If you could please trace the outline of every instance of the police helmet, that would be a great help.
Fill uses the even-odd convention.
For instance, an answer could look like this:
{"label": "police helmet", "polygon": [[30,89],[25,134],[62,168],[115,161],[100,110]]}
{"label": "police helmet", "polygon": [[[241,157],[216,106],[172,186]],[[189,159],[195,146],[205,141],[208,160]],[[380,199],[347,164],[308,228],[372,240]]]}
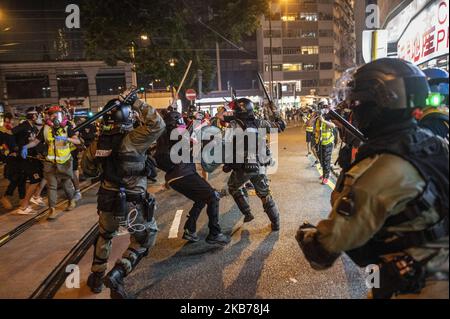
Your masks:
{"label": "police helmet", "polygon": [[[449,73],[443,69],[435,68],[424,69],[423,71],[426,76],[429,83],[431,92],[438,94],[442,96],[444,104],[448,105],[449,89]],[[432,107],[434,103],[429,103]]]}
{"label": "police helmet", "polygon": [[245,120],[250,119],[255,117],[254,110],[254,105],[252,101],[246,98],[241,98],[236,101],[235,106],[235,110],[234,108],[235,115],[238,119]]}
{"label": "police helmet", "polygon": [[113,125],[120,128],[120,129],[125,131],[133,129],[133,115],[132,108],[129,104],[124,104],[118,99],[112,99],[106,104],[104,108],[110,108],[113,104],[117,106],[103,116],[103,121],[105,125]]}
{"label": "police helmet", "polygon": [[417,108],[424,108],[430,92],[426,76],[420,69],[411,63],[400,59],[384,58],[372,62],[361,67],[354,73],[353,78],[349,83],[349,93],[347,100],[353,111],[355,123],[361,131],[369,136],[380,128],[404,121],[410,120],[413,116],[413,111]]}

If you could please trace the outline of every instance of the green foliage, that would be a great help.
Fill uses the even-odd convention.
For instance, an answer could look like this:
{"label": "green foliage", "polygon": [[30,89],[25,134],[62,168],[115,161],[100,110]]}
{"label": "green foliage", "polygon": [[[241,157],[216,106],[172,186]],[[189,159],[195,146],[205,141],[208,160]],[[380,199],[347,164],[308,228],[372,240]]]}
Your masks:
{"label": "green foliage", "polygon": [[[169,84],[176,85],[181,79],[189,60],[194,60],[185,88],[192,86],[196,80],[197,70],[203,70],[204,88],[208,90],[208,85],[214,73],[214,58],[215,41],[220,43],[224,40],[197,20],[199,19],[226,38],[238,43],[244,35],[253,33],[259,25],[259,19],[266,11],[268,7],[268,0],[121,0],[84,0],[81,17],[85,36],[88,57],[103,60],[110,65],[114,65],[118,61],[133,62],[130,48],[134,46],[134,62],[139,72],[147,74],[156,79],[162,79]],[[149,40],[142,40],[140,35],[146,35]],[[169,61],[175,61],[174,67],[169,65]]]}

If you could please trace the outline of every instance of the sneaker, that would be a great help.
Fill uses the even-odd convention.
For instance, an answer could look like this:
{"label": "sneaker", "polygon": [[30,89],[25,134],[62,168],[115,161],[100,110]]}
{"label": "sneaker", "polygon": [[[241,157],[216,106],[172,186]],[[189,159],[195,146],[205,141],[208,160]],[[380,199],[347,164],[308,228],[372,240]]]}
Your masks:
{"label": "sneaker", "polygon": [[320,180],[322,181],[323,180],[323,176],[320,176],[319,179]]}
{"label": "sneaker", "polygon": [[200,241],[199,240],[199,238],[195,232],[190,232],[189,230],[185,229],[182,238],[192,243]]}
{"label": "sneaker", "polygon": [[73,200],[78,201],[82,199],[82,195],[80,191],[78,191],[80,190],[76,191],[74,195]]}
{"label": "sneaker", "polygon": [[70,211],[76,208],[76,201],[77,200],[73,199],[71,200],[70,200],[69,204],[65,210],[68,211]]}
{"label": "sneaker", "polygon": [[326,178],[325,177],[322,181],[322,185],[327,185],[328,183],[328,179]]}
{"label": "sneaker", "polygon": [[211,235],[211,234],[207,236],[206,241],[209,244],[214,245],[218,244],[219,245],[224,246],[230,243],[230,237],[227,236],[222,233],[220,233],[216,235]]}
{"label": "sneaker", "polygon": [[59,213],[57,212],[56,208],[50,208],[50,212],[47,218],[47,220],[53,221],[54,220],[58,217]]}
{"label": "sneaker", "polygon": [[2,204],[4,208],[8,210],[12,210],[13,208],[12,204],[11,203],[7,197],[5,196],[4,196],[0,198],[0,203]]}
{"label": "sneaker", "polygon": [[36,205],[44,207],[45,205],[46,207],[46,204],[42,198],[42,197],[37,196],[33,196],[30,200],[30,202]]}
{"label": "sneaker", "polygon": [[24,209],[22,208],[18,208],[15,212],[14,210],[14,214],[21,215],[33,215],[37,213],[38,212],[36,212],[30,207],[28,207]]}

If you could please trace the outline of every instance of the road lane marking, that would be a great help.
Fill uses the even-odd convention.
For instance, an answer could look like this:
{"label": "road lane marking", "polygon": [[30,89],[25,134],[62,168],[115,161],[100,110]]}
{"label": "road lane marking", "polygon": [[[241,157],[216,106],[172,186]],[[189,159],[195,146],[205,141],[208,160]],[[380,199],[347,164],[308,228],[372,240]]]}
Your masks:
{"label": "road lane marking", "polygon": [[180,225],[182,213],[183,213],[183,210],[177,210],[173,221],[169,232],[169,239],[176,238],[178,238],[179,225]]}
{"label": "road lane marking", "polygon": [[[328,179],[327,186],[329,186],[333,192],[336,187],[336,185],[330,180],[332,179]],[[320,164],[316,164],[315,166],[321,176],[323,176],[323,172],[321,167]]]}

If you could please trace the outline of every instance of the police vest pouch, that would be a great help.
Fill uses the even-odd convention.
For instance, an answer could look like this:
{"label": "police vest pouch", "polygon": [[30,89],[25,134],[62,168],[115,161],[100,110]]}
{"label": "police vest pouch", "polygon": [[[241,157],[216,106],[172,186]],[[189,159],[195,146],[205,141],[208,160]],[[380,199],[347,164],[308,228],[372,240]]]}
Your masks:
{"label": "police vest pouch", "polygon": [[126,220],[126,217],[128,213],[127,194],[126,196],[125,189],[121,188],[116,198],[116,203],[115,208],[113,211],[114,219],[119,220],[117,221],[122,222]]}

